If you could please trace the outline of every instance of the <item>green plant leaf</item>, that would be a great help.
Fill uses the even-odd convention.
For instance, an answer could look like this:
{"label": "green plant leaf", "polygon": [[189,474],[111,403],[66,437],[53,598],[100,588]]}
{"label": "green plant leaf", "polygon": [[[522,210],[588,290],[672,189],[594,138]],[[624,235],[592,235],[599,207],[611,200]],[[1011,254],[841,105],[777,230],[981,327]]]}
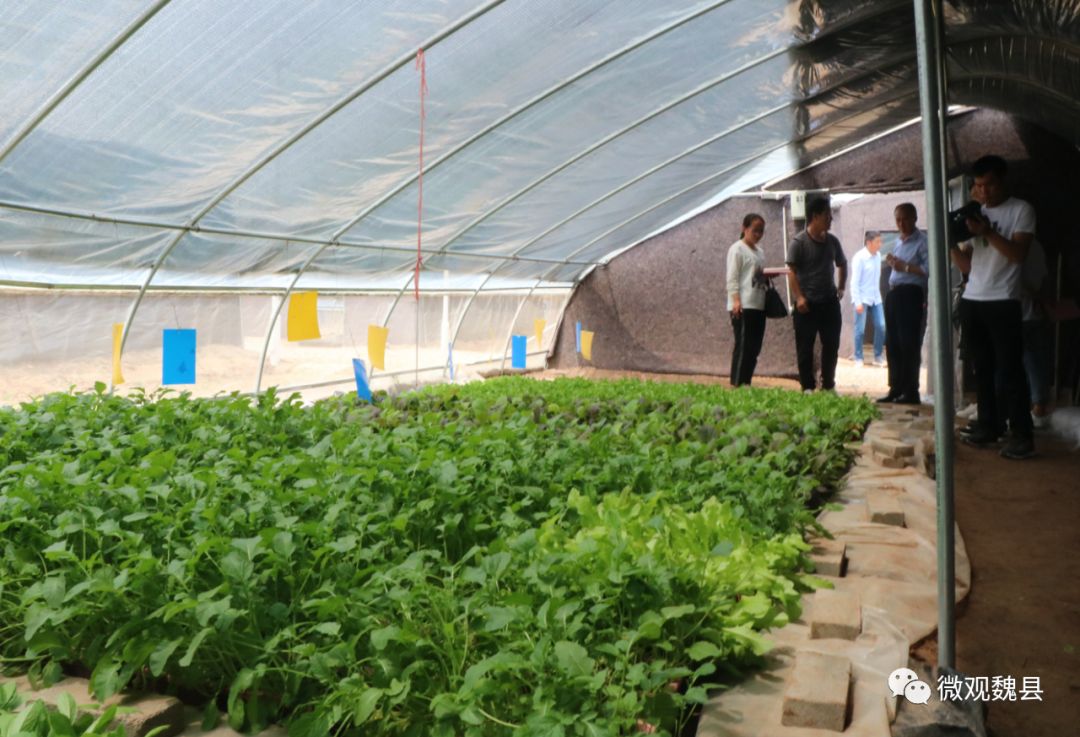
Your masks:
{"label": "green plant leaf", "polygon": [[358,725],[366,723],[374,712],[383,694],[383,690],[378,688],[370,687],[363,691],[357,699],[352,715],[353,722]]}
{"label": "green plant leaf", "polygon": [[722,654],[721,650],[713,643],[705,641],[697,641],[687,651],[688,655],[695,661],[701,661],[711,659],[719,658]]}
{"label": "green plant leaf", "polygon": [[168,660],[183,641],[183,638],[176,638],[159,644],[150,655],[148,659],[148,663],[151,673],[155,677],[160,677],[165,670]]}
{"label": "green plant leaf", "polygon": [[557,662],[561,670],[571,676],[588,676],[592,674],[595,664],[585,648],[577,643],[569,641],[560,641],[555,643],[554,650]]}
{"label": "green plant leaf", "polygon": [[195,655],[205,638],[214,632],[212,627],[203,627],[192,639],[189,643],[184,655],[179,662],[180,667],[185,668],[190,667],[193,661]]}

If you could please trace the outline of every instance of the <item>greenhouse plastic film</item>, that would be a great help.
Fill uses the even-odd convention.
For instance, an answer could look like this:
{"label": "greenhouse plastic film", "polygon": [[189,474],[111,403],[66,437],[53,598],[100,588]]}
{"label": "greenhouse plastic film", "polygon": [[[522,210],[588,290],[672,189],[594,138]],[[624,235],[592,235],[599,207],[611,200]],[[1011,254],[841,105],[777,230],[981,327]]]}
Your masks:
{"label": "greenhouse plastic film", "polygon": [[312,244],[263,239],[241,238],[214,234],[186,233],[162,262],[153,282],[155,288],[177,287],[214,289],[227,288],[244,288],[285,290],[294,275],[318,247]]}
{"label": "greenhouse plastic film", "polygon": [[[492,9],[459,33],[426,50],[428,88],[425,127],[425,158],[431,163],[464,139],[627,39],[645,31],[679,8],[703,3],[679,3],[673,8],[637,0],[629,4],[607,2],[508,2]],[[419,74],[412,64],[398,70],[292,148],[222,203],[235,221],[287,232],[302,223],[306,232],[314,232],[314,216],[326,223],[323,234],[348,221],[387,191],[417,173],[419,131]],[[416,190],[410,187],[399,196],[405,204],[401,222],[415,224]],[[433,222],[440,222],[437,184],[427,187],[428,204]],[[378,232],[372,238],[384,243],[406,243],[411,235],[407,230],[395,241]],[[477,184],[476,174],[495,174],[469,170],[470,179],[453,179],[455,187]],[[298,185],[282,193],[277,183],[285,179]],[[266,221],[277,213],[289,215],[277,221]],[[525,154],[520,146],[514,158]]]}
{"label": "greenhouse plastic film", "polygon": [[102,0],[93,4],[62,2],[51,0],[23,0],[4,4],[0,9],[0,103],[0,151],[5,147],[22,122],[27,120],[86,65],[146,7],[145,0]]}
{"label": "greenhouse plastic film", "polygon": [[124,320],[134,293],[121,291],[90,293],[70,291],[22,290],[0,289],[0,324],[4,325],[3,339],[0,343],[0,404],[16,403],[53,391],[62,391],[74,387],[80,390],[92,389],[96,381],[108,382],[111,376],[112,325]]}
{"label": "greenhouse plastic film", "polygon": [[153,264],[174,236],[172,232],[156,229],[75,218],[67,218],[0,208],[0,281],[17,284],[61,284],[115,286],[137,286],[145,281]]}
{"label": "greenhouse plastic film", "polygon": [[255,3],[221,3],[214,0],[171,2],[85,82],[4,163],[7,173],[0,181],[0,198],[22,197],[36,191],[36,203],[86,209],[105,213],[186,219],[280,140],[334,103],[349,89],[416,45],[474,3],[468,1],[344,3],[326,0],[298,4],[284,0]]}
{"label": "greenhouse plastic film", "polygon": [[[474,215],[473,204],[480,193],[491,192],[486,198],[490,203],[528,183],[548,170],[552,163],[566,160],[585,147],[650,112],[661,103],[696,87],[701,78],[713,77],[776,49],[775,37],[745,46],[737,44],[716,46],[714,38],[739,20],[760,17],[761,26],[775,21],[780,2],[750,5],[729,2],[595,69],[589,75],[566,86],[505,122],[497,131],[463,151],[431,174],[424,202],[440,226],[444,216],[463,219]],[[351,237],[370,230],[372,239],[402,242],[410,236],[407,228],[416,192],[401,197],[349,232]],[[464,239],[455,248],[461,250],[485,249],[484,244],[499,244],[508,240],[496,232],[489,237]],[[600,181],[619,182],[625,165],[613,169],[598,167],[591,171]],[[547,56],[562,56],[561,41],[554,38]],[[542,218],[549,210],[532,205],[529,210]],[[565,201],[566,190],[557,188],[556,204]],[[571,75],[552,76],[551,83],[556,85]],[[653,82],[645,89],[639,82],[646,77]],[[460,200],[442,206],[446,197]],[[499,170],[491,170],[491,162],[500,163]],[[696,70],[694,75],[686,74],[687,66]],[[437,243],[441,231],[435,231],[432,236]],[[635,38],[622,39],[628,47]],[[462,189],[460,182],[467,181],[471,186]],[[680,63],[672,64],[672,59],[681,57]]]}

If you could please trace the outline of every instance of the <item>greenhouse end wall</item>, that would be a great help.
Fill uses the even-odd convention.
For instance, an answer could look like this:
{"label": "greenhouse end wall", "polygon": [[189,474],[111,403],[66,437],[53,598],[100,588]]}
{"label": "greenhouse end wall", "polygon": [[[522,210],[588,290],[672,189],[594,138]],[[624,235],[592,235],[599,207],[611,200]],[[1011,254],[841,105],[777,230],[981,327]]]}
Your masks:
{"label": "greenhouse end wall", "polygon": [[[551,365],[554,369],[582,366],[655,372],[726,375],[729,371],[732,335],[726,306],[725,265],[728,247],[740,236],[742,218],[749,212],[761,213],[767,223],[762,245],[768,267],[784,265],[782,201],[739,197],[729,200],[633,248],[596,269],[579,286],[565,311]],[[771,320],[768,325],[756,373],[787,376],[796,375],[793,328],[790,320]],[[585,361],[576,350],[576,322],[595,334],[592,361]],[[776,284],[784,296],[787,288],[779,278]]]}

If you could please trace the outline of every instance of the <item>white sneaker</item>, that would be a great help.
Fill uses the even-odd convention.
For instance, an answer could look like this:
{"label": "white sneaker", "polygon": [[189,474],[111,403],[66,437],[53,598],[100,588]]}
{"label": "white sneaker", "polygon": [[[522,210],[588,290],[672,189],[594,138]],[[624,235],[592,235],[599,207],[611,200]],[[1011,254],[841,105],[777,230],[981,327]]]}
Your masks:
{"label": "white sneaker", "polygon": [[856,368],[862,368],[864,365],[864,361],[861,359],[854,359],[854,364]]}
{"label": "white sneaker", "polygon": [[882,359],[874,359],[873,364],[876,367],[884,367],[886,366],[886,362]]}
{"label": "white sneaker", "polygon": [[973,403],[956,412],[956,416],[965,419],[976,420],[978,412],[977,404]]}

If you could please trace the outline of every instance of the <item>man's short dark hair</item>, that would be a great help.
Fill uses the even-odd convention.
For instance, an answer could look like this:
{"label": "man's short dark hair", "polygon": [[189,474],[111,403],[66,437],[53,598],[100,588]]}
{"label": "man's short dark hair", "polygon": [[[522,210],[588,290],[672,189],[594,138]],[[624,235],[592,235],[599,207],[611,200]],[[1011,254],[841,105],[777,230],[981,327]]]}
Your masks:
{"label": "man's short dark hair", "polygon": [[881,232],[874,230],[866,231],[864,241],[865,243],[869,243],[881,237]]}
{"label": "man's short dark hair", "polygon": [[806,208],[806,218],[808,222],[820,214],[830,213],[831,206],[828,198],[823,197],[819,197],[808,202]]}
{"label": "man's short dark hair", "polygon": [[997,175],[1000,179],[1007,174],[1008,166],[1005,159],[996,155],[988,155],[982,157],[975,161],[971,168],[971,175],[974,177],[980,177],[991,173]]}
{"label": "man's short dark hair", "polygon": [[894,207],[894,213],[901,210],[910,213],[911,216],[917,218],[917,210],[914,204],[910,202],[904,202]]}

